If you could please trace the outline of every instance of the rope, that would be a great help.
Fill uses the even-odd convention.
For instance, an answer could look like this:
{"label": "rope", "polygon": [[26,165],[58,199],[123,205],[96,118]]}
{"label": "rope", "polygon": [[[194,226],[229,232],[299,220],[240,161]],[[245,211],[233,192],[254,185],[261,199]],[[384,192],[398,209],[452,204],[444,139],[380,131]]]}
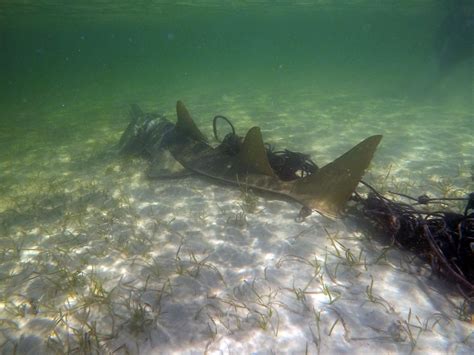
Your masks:
{"label": "rope", "polygon": [[218,139],[216,124],[218,118],[222,119],[227,122],[230,126],[232,131],[231,135],[235,136],[235,129],[229,119],[228,119],[224,116],[220,115],[216,115],[213,120],[213,131],[215,139],[220,143],[222,143],[222,141]]}

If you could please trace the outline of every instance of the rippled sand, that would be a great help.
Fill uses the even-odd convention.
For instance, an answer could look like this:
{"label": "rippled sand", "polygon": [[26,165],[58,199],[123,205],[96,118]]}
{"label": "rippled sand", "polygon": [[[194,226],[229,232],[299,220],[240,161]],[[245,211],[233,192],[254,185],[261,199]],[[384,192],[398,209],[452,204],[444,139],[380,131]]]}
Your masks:
{"label": "rippled sand", "polygon": [[[474,347],[470,317],[455,286],[432,272],[429,266],[413,255],[390,245],[390,240],[368,233],[356,220],[348,218],[333,222],[314,213],[302,223],[295,222],[300,205],[232,187],[212,184],[195,176],[177,180],[150,180],[145,177],[146,161],[118,156],[115,145],[128,121],[126,103],[116,99],[104,102],[86,102],[45,109],[43,115],[50,117],[51,123],[19,125],[19,134],[5,135],[1,163],[0,314],[2,329],[0,340],[4,352],[33,353],[82,349],[127,353],[221,351],[225,353],[314,352],[468,352]],[[211,119],[216,113],[230,117],[240,135],[253,125],[260,125],[265,140],[283,148],[310,153],[318,165],[323,165],[371,134],[385,135],[365,179],[381,189],[413,194],[429,193],[433,196],[462,196],[474,189],[472,178],[472,114],[447,105],[443,110],[429,102],[412,104],[400,99],[375,99],[343,93],[330,95],[302,90],[289,93],[210,93],[183,91],[183,98],[203,131],[211,137]],[[136,101],[146,110],[159,110],[174,119],[175,91],[160,97]],[[83,126],[79,117],[97,117]],[[26,117],[36,108],[25,108]]]}

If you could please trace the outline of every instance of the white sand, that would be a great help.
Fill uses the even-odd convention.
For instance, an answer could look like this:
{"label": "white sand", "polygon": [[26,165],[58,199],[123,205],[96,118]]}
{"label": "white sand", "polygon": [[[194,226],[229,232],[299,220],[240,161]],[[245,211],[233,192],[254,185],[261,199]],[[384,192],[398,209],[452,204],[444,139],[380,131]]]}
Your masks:
{"label": "white sand", "polygon": [[[21,158],[1,161],[5,178],[14,174],[25,184],[6,183],[3,203],[0,265],[0,342],[3,353],[50,353],[54,349],[59,351],[84,349],[128,353],[306,353],[410,353],[471,353],[474,346],[473,328],[462,311],[463,300],[452,283],[443,280],[412,254],[389,246],[389,241],[367,234],[352,220],[331,221],[314,214],[301,224],[294,221],[300,207],[294,203],[244,193],[237,188],[213,184],[196,177],[172,181],[151,181],[145,178],[146,162],[118,158],[111,143],[118,138],[121,124],[116,123],[109,132],[93,132],[89,146],[85,143],[33,151]],[[410,107],[401,101],[367,101],[345,98],[315,109],[316,98],[308,96],[306,105],[291,106],[281,98],[257,98],[253,108],[233,97],[223,96],[216,106],[187,104],[196,117],[207,117],[215,113],[228,114],[241,134],[253,124],[260,124],[265,138],[280,147],[310,153],[321,166],[369,135],[380,133],[385,135],[367,179],[381,184],[390,166],[391,174],[384,184],[402,192],[463,195],[473,190],[469,169],[474,150],[469,113],[443,112],[431,107]],[[210,136],[210,120],[201,118],[198,122]],[[451,131],[454,124],[463,129]]]}

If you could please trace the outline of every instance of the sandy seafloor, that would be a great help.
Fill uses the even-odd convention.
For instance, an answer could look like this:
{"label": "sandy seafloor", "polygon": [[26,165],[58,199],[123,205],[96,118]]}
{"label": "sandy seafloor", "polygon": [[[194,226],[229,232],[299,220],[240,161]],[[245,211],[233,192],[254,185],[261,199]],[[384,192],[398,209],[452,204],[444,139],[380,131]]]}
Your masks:
{"label": "sandy seafloor", "polygon": [[[151,8],[117,2],[100,2],[104,8],[81,6],[58,10],[54,1],[22,1],[23,7],[0,7],[1,45],[7,56],[0,57],[0,192],[0,347],[2,354],[103,353],[125,354],[184,353],[264,354],[269,353],[473,353],[474,337],[469,311],[453,283],[443,279],[411,253],[390,246],[388,238],[369,233],[353,218],[331,221],[315,213],[301,223],[295,221],[300,205],[193,177],[177,180],[148,180],[145,160],[118,156],[117,143],[128,122],[128,104],[135,102],[145,110],[157,110],[173,120],[175,100],[182,99],[203,131],[211,138],[211,118],[217,114],[228,116],[242,136],[252,125],[260,125],[265,140],[276,146],[310,154],[320,167],[372,134],[385,135],[365,179],[382,191],[392,190],[413,195],[463,196],[474,190],[472,62],[463,63],[440,82],[433,81],[432,40],[439,20],[426,6],[399,16],[397,2],[378,2],[382,11],[357,11],[338,0],[343,13],[315,9],[271,6],[263,8],[189,11],[189,7]],[[33,17],[20,16],[31,5]]]}
{"label": "sandy seafloor", "polygon": [[[204,132],[211,137],[211,119],[216,113],[230,117],[240,135],[253,125],[260,125],[265,140],[279,147],[309,153],[322,166],[371,134],[385,135],[365,179],[378,187],[418,195],[425,192],[435,196],[462,196],[473,190],[472,171],[474,144],[472,137],[472,112],[449,104],[441,106],[430,100],[411,103],[403,99],[375,98],[343,92],[329,94],[320,88],[285,91],[206,91],[199,88],[182,87],[167,91],[162,84],[158,93],[125,93],[88,101],[79,99],[38,107],[26,104],[18,110],[18,134],[2,133],[1,186],[0,345],[4,354],[94,351],[120,353],[296,353],[441,353],[473,353],[474,330],[456,286],[433,273],[429,266],[410,253],[391,246],[389,240],[365,232],[353,219],[348,218],[333,222],[315,213],[301,223],[295,222],[300,205],[191,177],[178,180],[150,180],[145,176],[146,161],[118,156],[116,144],[128,121],[128,102],[134,100],[145,110],[158,110],[174,120],[175,99],[182,98]],[[95,117],[85,124],[78,117]]]}

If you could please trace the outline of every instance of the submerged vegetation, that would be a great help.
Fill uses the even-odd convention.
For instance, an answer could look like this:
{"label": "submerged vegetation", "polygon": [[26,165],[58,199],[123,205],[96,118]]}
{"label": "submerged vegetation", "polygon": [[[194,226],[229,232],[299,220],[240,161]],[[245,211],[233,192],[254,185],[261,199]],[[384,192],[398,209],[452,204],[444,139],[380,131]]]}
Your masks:
{"label": "submerged vegetation", "polygon": [[[53,141],[36,152],[25,151],[3,156],[0,202],[0,349],[6,353],[21,353],[29,350],[41,353],[140,353],[151,349],[213,351],[229,345],[239,347],[243,338],[250,346],[271,349],[275,341],[282,350],[289,349],[285,339],[299,339],[300,351],[317,352],[334,351],[339,345],[350,346],[368,342],[390,351],[424,349],[439,340],[459,349],[473,347],[471,303],[453,292],[453,284],[440,282],[427,264],[368,230],[354,224],[351,218],[334,223],[316,214],[299,223],[294,222],[298,207],[292,203],[256,195],[244,185],[234,188],[212,185],[195,177],[178,180],[150,180],[145,177],[146,163],[140,159],[119,157],[114,146],[126,121],[115,122],[96,130],[97,136],[85,145],[80,139],[58,150]],[[457,176],[422,181],[415,173],[402,174],[403,162],[399,160],[381,167],[375,162],[367,179],[392,199],[390,191],[415,196],[425,192],[433,196],[460,197],[463,191],[473,190],[468,169],[464,165]],[[286,125],[280,122],[281,128],[273,137],[286,137]],[[318,151],[331,141],[323,141],[313,150]],[[432,345],[438,350],[445,345]]]}
{"label": "submerged vegetation", "polygon": [[[271,250],[260,244],[269,242],[260,227],[267,218],[275,218],[266,203],[247,190],[235,191],[235,205],[209,206],[197,217],[193,212],[166,206],[166,201],[156,202],[154,198],[138,199],[144,189],[165,194],[174,186],[165,182],[159,185],[147,184],[144,176],[135,174],[140,161],[111,159],[98,178],[71,185],[67,179],[55,178],[24,194],[18,194],[1,214],[0,261],[1,265],[0,282],[0,345],[3,352],[20,354],[28,349],[44,353],[136,353],[166,344],[167,349],[177,349],[173,339],[182,327],[210,351],[224,334],[230,338],[244,332],[257,331],[275,338],[287,332],[294,319],[309,321],[306,348],[321,352],[333,337],[339,337],[348,343],[364,339],[387,339],[414,350],[422,340],[441,333],[458,319],[471,321],[470,309],[465,303],[450,313],[446,310],[423,316],[412,314],[416,304],[402,310],[393,295],[387,295],[377,274],[390,272],[409,276],[414,272],[412,261],[401,261],[405,257],[394,248],[381,246],[368,234],[357,232],[351,237],[338,225],[322,223],[318,218],[295,225],[301,231],[284,243],[290,245],[277,252],[281,256],[263,262],[262,257]],[[350,306],[387,314],[394,320],[391,326],[366,324],[374,335],[367,338],[358,330],[356,318],[343,310]],[[244,264],[232,257],[233,244],[259,252]],[[317,238],[321,246],[299,249],[298,244],[314,243]],[[235,270],[235,265],[253,268],[243,272]],[[427,269],[420,263],[418,277]],[[355,302],[352,294],[366,295]],[[463,342],[471,344],[470,336],[464,335]],[[195,225],[202,225],[203,232],[193,230]],[[219,248],[230,257],[221,259]],[[230,244],[223,249],[219,244],[225,241]],[[197,182],[191,178],[183,186]],[[219,233],[211,239],[207,233]],[[187,214],[196,220],[183,219]],[[177,323],[178,318],[187,324]]]}
{"label": "submerged vegetation", "polygon": [[[412,254],[402,252],[366,229],[353,226],[351,220],[332,222],[315,215],[300,223],[293,222],[298,210],[293,204],[258,196],[244,185],[229,189],[194,178],[181,179],[179,184],[168,180],[148,180],[145,175],[146,162],[135,158],[119,158],[113,147],[119,133],[110,133],[102,143],[98,140],[78,153],[68,153],[75,159],[52,159],[50,165],[31,174],[20,187],[13,179],[2,179],[0,224],[0,348],[5,353],[22,353],[28,349],[40,353],[139,353],[155,348],[173,350],[192,349],[213,351],[220,348],[225,341],[237,345],[242,336],[256,338],[254,346],[265,347],[266,341],[284,341],[288,336],[303,339],[301,351],[325,352],[339,343],[356,344],[360,341],[382,342],[387,349],[416,350],[437,338],[446,339],[459,348],[472,346],[474,340],[467,322],[472,320],[471,304],[452,291],[452,284],[442,284],[431,275],[429,267]],[[391,191],[409,195],[421,188],[415,177],[399,179],[395,172],[399,168],[395,163],[389,167],[373,167],[369,179],[389,197]],[[462,186],[457,179],[437,179],[428,191],[434,196],[458,197],[472,185]],[[37,156],[16,155],[15,170],[33,164]],[[423,305],[423,297],[432,297],[437,307]],[[416,283],[430,286],[425,292],[412,286]],[[449,332],[455,326],[458,333]]]}
{"label": "submerged vegetation", "polygon": [[[432,234],[435,248],[422,244],[408,250],[399,247],[404,235],[416,240],[406,220],[433,232],[445,229],[441,211],[463,212],[466,201],[427,201],[427,197],[460,198],[474,190],[472,75],[472,0],[346,0],[302,1],[276,0],[92,1],[10,0],[0,4],[0,354],[49,354],[254,353],[471,353],[474,346],[472,295],[458,290],[454,277],[471,276],[456,251],[443,258],[436,254],[460,245]],[[378,191],[377,208],[364,211],[390,228],[388,233],[350,213],[335,222],[315,213],[306,217],[295,202],[276,199],[229,176],[234,186],[211,184],[194,176],[183,175],[179,164],[166,166],[177,180],[146,178],[163,176],[163,169],[151,170],[143,159],[119,156],[117,144],[129,120],[125,113],[133,101],[146,110],[160,109],[142,117],[147,131],[153,126],[149,118],[166,117],[175,122],[174,101],[181,98],[189,104],[200,132],[192,131],[195,138],[212,137],[211,115],[219,114],[212,148],[231,131],[230,144],[248,129],[280,179],[289,180],[311,175],[369,135],[385,135],[364,179]],[[469,16],[450,16],[443,3],[457,10],[462,3],[469,7]],[[455,241],[464,238],[466,222],[449,228]],[[360,178],[347,171],[345,162],[334,174],[350,177],[354,189]],[[359,185],[358,191],[365,200],[369,191]],[[160,144],[171,138],[166,126]],[[192,155],[187,163],[198,170]],[[402,204],[402,209],[390,204],[386,199]],[[232,144],[224,149],[236,153]]]}

